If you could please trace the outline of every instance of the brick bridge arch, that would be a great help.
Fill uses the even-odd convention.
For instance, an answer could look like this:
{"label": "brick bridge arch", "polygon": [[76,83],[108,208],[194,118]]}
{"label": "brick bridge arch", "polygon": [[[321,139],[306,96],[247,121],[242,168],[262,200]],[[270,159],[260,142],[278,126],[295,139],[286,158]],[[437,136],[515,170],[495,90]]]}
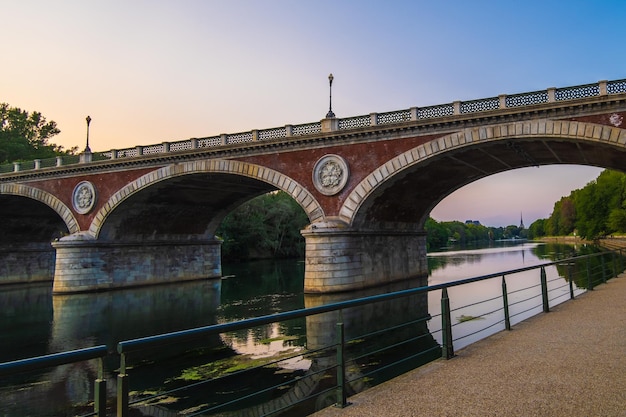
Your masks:
{"label": "brick bridge arch", "polygon": [[[508,166],[503,162],[495,168],[487,167],[481,168],[478,163],[470,167],[466,161],[458,165],[467,167],[473,174],[460,177],[451,182],[443,181],[444,185],[429,199],[420,206],[421,210],[415,210],[416,206],[394,206],[393,210],[396,216],[400,216],[403,210],[413,209],[420,217],[407,217],[414,228],[421,229],[431,210],[445,197],[464,185],[493,174],[516,168],[554,164],[567,164],[590,165],[626,171],[626,164],[621,153],[609,152],[615,149],[626,150],[626,130],[606,125],[577,121],[539,119],[538,120],[464,129],[432,140],[400,154],[375,169],[354,188],[341,206],[338,217],[342,222],[354,227],[363,227],[376,219],[375,200],[390,201],[399,201],[390,193],[381,198],[386,189],[392,186],[417,167],[432,164],[437,158],[452,155],[461,150],[476,148],[497,142],[506,143],[510,153],[515,154],[519,162]],[[524,148],[532,142],[554,144],[559,150],[551,149],[547,146],[541,149],[548,157],[543,159],[538,156],[537,148]],[[587,153],[580,147],[584,144],[591,145],[594,149],[607,148],[608,152]],[[565,153],[565,144],[574,150],[568,150],[570,155]],[[498,159],[498,155],[490,155],[490,161]],[[438,178],[430,178],[425,181],[436,180]],[[407,187],[415,187],[411,183]]]}
{"label": "brick bridge arch", "polygon": [[26,185],[14,183],[12,184],[0,184],[0,194],[5,195],[11,195],[25,197],[40,202],[49,207],[57,213],[67,227],[70,234],[81,231],[79,225],[72,211],[58,198],[46,191]]}
{"label": "brick bridge arch", "polygon": [[[91,224],[88,232],[92,237],[97,239],[109,215],[127,199],[131,196],[140,192],[160,182],[179,177],[188,175],[212,173],[217,174],[228,174],[241,176],[261,181],[287,193],[302,207],[311,222],[317,221],[323,217],[323,209],[309,191],[291,178],[272,169],[251,163],[232,160],[201,160],[169,165],[146,174],[125,186],[110,197],[95,216]],[[224,216],[212,220],[209,226],[215,228]],[[224,209],[225,214],[231,208]]]}

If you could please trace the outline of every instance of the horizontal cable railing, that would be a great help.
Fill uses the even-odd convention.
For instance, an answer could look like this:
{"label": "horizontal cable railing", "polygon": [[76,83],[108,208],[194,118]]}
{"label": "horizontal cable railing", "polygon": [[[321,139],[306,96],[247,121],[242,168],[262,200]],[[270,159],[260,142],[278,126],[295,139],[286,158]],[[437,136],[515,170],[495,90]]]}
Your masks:
{"label": "horizontal cable railing", "polygon": [[[429,286],[425,286],[237,321],[123,341],[117,344],[118,359],[115,408],[118,416],[130,416],[133,409],[140,412],[162,401],[176,405],[176,398],[188,400],[198,394],[200,403],[167,414],[174,415],[179,411],[187,416],[238,413],[243,409],[251,415],[275,415],[297,406],[300,413],[319,403],[345,406],[349,395],[438,358],[448,359],[454,356],[455,349],[518,323],[533,315],[550,311],[551,307],[605,282],[624,270],[624,258],[621,252],[610,251],[575,257],[523,268]],[[211,337],[275,323],[292,323],[298,319],[306,319],[306,325],[319,330],[319,334],[307,339],[307,349],[276,357],[271,357],[243,368],[235,366],[218,376],[193,377],[191,382],[178,382],[176,375],[165,376],[164,387],[169,384],[170,388],[142,393],[137,387],[131,388],[131,382],[140,378],[145,367],[153,379],[152,365],[167,371],[167,357],[177,358],[195,349],[206,350],[206,343]],[[91,348],[0,364],[0,377],[42,368],[107,356],[106,346]],[[265,377],[262,383],[253,377],[281,368],[283,364],[301,358],[312,361],[308,370],[274,381]],[[104,415],[106,386],[101,371],[95,385],[98,398],[94,400],[94,415]],[[428,304],[428,293],[441,292],[441,308]],[[376,313],[394,317],[392,322],[362,317]],[[401,314],[388,314],[389,308],[400,305]],[[475,294],[478,299],[467,299],[456,291]],[[201,363],[212,369],[218,364],[204,359]],[[484,285],[480,291],[471,291],[471,285]],[[236,379],[244,382],[245,387],[235,388]],[[214,393],[217,398],[208,399],[207,393]],[[463,299],[463,305],[454,305],[458,299]],[[410,308],[404,308],[403,299]]]}
{"label": "horizontal cable railing", "polygon": [[[569,87],[551,88],[545,90],[456,102],[423,107],[413,107],[408,109],[337,119],[337,131],[365,128],[374,126],[400,123],[506,109],[575,100],[598,96],[626,93],[626,79]],[[318,134],[323,131],[321,122],[294,125],[202,138],[192,138],[179,141],[100,152],[99,157],[85,160],[85,162],[107,159],[133,158],[148,155],[159,155],[180,152],[188,152],[201,149],[232,145],[239,145],[261,141],[287,139],[308,135]],[[44,163],[40,160],[0,165],[0,174],[14,172],[39,169],[47,167],[60,166],[79,163],[79,157],[63,156],[61,161],[55,159],[55,164]]]}

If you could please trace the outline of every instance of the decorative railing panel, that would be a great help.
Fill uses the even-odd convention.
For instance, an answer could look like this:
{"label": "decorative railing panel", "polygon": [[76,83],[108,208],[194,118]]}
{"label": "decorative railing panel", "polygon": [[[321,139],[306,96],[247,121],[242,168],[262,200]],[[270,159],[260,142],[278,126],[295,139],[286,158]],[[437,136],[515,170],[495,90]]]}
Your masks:
{"label": "decorative railing panel", "polygon": [[157,144],[159,145],[144,146],[142,150],[142,154],[145,155],[156,154],[165,152],[165,150],[163,144]]}
{"label": "decorative railing panel", "polygon": [[117,158],[134,157],[139,156],[139,150],[136,148],[128,148],[130,149],[119,150],[117,154]]}
{"label": "decorative railing panel", "polygon": [[217,136],[219,137],[213,137],[203,138],[198,140],[198,148],[214,147],[218,146],[222,144],[221,139],[221,137]]}
{"label": "decorative railing panel", "polygon": [[304,124],[300,125],[294,125],[293,128],[293,135],[296,136],[303,135],[320,133],[321,131],[321,123],[317,122],[317,123]]}
{"label": "decorative railing panel", "polygon": [[188,150],[192,149],[191,139],[190,140],[184,141],[174,142],[170,144],[170,152],[175,152]]}
{"label": "decorative railing panel", "polygon": [[342,130],[352,129],[365,127],[369,127],[371,124],[371,118],[368,114],[367,116],[360,116],[351,118],[341,119],[339,121],[339,129]]}
{"label": "decorative railing panel", "polygon": [[397,123],[408,121],[411,119],[411,114],[410,110],[402,110],[398,111],[382,113],[377,114],[377,122],[379,125]]}
{"label": "decorative railing panel", "polygon": [[562,88],[556,90],[555,94],[555,98],[557,101],[570,100],[591,97],[600,95],[599,85],[595,84],[591,84],[587,85],[574,87]]}
{"label": "decorative railing panel", "polygon": [[626,93],[626,80],[619,80],[617,81],[611,81],[607,82],[607,93],[610,94]]}
{"label": "decorative railing panel", "polygon": [[496,98],[489,98],[485,99],[462,102],[460,106],[460,113],[471,113],[484,111],[495,110],[499,108],[499,98],[495,97]]}
{"label": "decorative railing panel", "polygon": [[253,138],[252,132],[242,132],[244,133],[240,133],[227,135],[227,143],[230,144],[237,144],[241,143],[250,142],[254,139]]}
{"label": "decorative railing panel", "polygon": [[425,119],[441,117],[450,116],[454,114],[454,108],[452,104],[443,104],[445,105],[440,105],[418,108],[417,115],[418,113],[418,119]]}
{"label": "decorative railing panel", "polygon": [[260,141],[273,139],[282,138],[286,137],[286,128],[284,127],[279,127],[279,128],[260,130],[259,129],[258,136],[258,140],[261,140]]}
{"label": "decorative railing panel", "polygon": [[548,95],[547,91],[538,91],[536,92],[532,92],[520,94],[508,95],[506,96],[505,101],[506,107],[508,108],[524,106],[547,103],[548,101]]}

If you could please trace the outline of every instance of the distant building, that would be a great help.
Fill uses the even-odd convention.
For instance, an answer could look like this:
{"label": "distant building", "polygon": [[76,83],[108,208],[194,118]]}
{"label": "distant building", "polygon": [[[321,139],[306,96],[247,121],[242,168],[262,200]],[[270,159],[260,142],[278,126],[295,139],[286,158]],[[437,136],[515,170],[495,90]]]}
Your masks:
{"label": "distant building", "polygon": [[524,223],[523,222],[522,213],[520,213],[520,224],[519,228],[521,229],[525,229]]}
{"label": "distant building", "polygon": [[467,225],[472,224],[478,226],[482,225],[481,224],[480,221],[474,220],[466,220],[465,223]]}

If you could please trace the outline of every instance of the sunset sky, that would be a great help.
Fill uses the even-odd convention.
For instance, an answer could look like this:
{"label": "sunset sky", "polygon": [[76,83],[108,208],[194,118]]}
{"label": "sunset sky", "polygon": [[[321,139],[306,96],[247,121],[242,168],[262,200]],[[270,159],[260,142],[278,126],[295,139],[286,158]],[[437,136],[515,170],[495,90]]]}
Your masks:
{"label": "sunset sky", "polygon": [[[4,40],[0,57],[0,101],[28,111],[37,111],[57,123],[62,132],[51,141],[64,146],[85,148],[86,116],[91,116],[90,145],[93,151],[105,150],[319,121],[328,111],[328,73],[334,73],[333,110],[339,118],[467,100],[626,78],[626,57],[624,53],[626,1],[529,0],[522,2],[501,0],[397,1],[190,0],[22,1],[0,0],[0,19]],[[527,226],[538,218],[548,217],[556,200],[596,178],[601,168],[552,166],[513,171],[483,179],[450,195],[431,214],[437,220],[477,220],[492,227],[519,223],[521,213]]]}

